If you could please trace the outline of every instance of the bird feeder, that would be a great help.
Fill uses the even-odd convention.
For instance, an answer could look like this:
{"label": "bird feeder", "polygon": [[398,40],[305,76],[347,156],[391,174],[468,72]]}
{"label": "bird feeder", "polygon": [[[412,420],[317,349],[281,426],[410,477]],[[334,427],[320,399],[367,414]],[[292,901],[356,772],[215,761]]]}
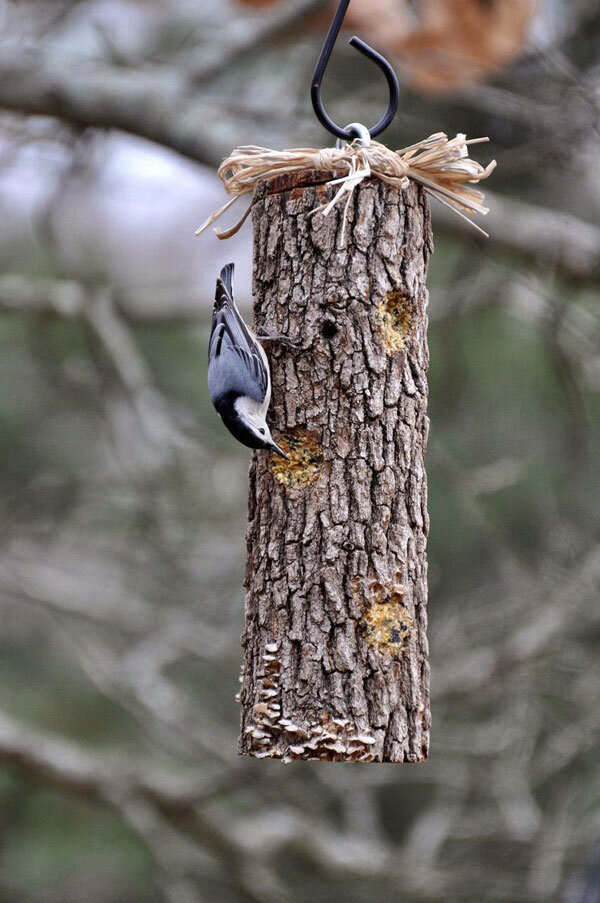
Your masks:
{"label": "bird feeder", "polygon": [[[387,61],[356,37],[350,42],[384,71],[391,92],[387,112],[372,130],[354,123],[342,130],[326,114],[319,95],[323,74],[350,0],[342,0],[331,26],[313,77],[312,100],[318,119],[339,139],[337,148],[276,151],[255,147],[238,148],[221,166],[220,173],[232,199],[203,225],[208,226],[241,194],[250,193],[254,240],[253,285],[255,322],[268,332],[286,336],[300,347],[269,347],[272,387],[271,428],[288,461],[261,451],[252,453],[249,483],[244,656],[239,697],[242,711],[239,753],[261,758],[364,762],[420,762],[428,755],[430,715],[427,627],[427,483],[424,463],[428,430],[427,265],[433,248],[427,192],[464,213],[484,212],[481,193],[470,186],[490,173],[468,157],[465,135],[449,140],[441,133],[396,153],[373,140],[392,120],[398,104],[397,78]],[[233,229],[216,234],[225,238],[237,231],[245,217]]]}

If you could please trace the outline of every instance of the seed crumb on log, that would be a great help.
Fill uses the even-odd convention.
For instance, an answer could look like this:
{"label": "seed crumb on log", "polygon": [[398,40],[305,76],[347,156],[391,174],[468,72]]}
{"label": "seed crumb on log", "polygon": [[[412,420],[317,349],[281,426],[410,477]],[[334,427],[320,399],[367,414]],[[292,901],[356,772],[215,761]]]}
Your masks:
{"label": "seed crumb on log", "polygon": [[423,191],[414,184],[402,191],[376,180],[366,180],[353,191],[342,242],[343,202],[325,216],[313,209],[331,199],[337,187],[323,184],[328,175],[305,172],[259,184],[253,206],[255,320],[271,333],[287,335],[302,348],[269,347],[273,389],[271,419],[274,436],[289,456],[289,461],[261,452],[252,453],[247,540],[245,652],[240,694],[242,718],[239,752],[261,758],[370,762],[419,762],[427,758],[430,726],[428,650],[426,632],[426,541],[428,526],[424,461],[428,427],[427,415],[426,268],[432,247],[428,203]]}
{"label": "seed crumb on log", "polygon": [[277,457],[271,462],[271,469],[276,481],[289,489],[305,489],[319,479],[321,472],[322,452],[316,436],[301,428],[294,428],[279,437],[280,446],[288,456],[287,460]]}

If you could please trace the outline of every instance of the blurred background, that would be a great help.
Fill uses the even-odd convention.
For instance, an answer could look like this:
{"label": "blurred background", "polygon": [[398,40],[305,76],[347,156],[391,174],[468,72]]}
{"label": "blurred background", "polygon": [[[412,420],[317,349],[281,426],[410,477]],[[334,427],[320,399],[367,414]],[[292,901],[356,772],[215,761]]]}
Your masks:
{"label": "blurred background", "polygon": [[[235,145],[330,146],[309,105],[309,78],[334,9],[326,0],[0,0],[0,511],[0,903],[494,903],[600,903],[600,482],[598,472],[600,409],[600,4],[590,0],[352,0],[346,24],[392,60],[401,78],[400,113],[383,140],[396,149],[440,130],[492,138],[473,155],[500,162],[487,189],[489,241],[434,202],[435,253],[431,264],[430,609],[433,722],[431,758],[424,765],[351,765],[243,760],[236,756],[247,452],[227,435],[207,402],[204,361],[215,276],[225,261],[236,260],[238,296],[249,316],[251,226],[226,243],[193,231],[224,199],[215,167]],[[326,77],[323,97],[336,122],[376,121],[388,102],[381,75],[340,39]]]}

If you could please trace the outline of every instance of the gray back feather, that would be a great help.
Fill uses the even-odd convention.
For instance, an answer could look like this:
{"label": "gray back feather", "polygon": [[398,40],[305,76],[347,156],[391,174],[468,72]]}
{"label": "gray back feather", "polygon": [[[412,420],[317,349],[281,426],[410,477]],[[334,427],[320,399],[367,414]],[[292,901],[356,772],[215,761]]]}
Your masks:
{"label": "gray back feather", "polygon": [[223,268],[217,281],[215,301],[213,309],[212,326],[209,344],[208,381],[209,394],[213,403],[229,392],[247,396],[260,403],[265,399],[268,385],[268,374],[259,348],[256,341],[246,326],[234,302],[232,291],[233,264],[229,264]]}

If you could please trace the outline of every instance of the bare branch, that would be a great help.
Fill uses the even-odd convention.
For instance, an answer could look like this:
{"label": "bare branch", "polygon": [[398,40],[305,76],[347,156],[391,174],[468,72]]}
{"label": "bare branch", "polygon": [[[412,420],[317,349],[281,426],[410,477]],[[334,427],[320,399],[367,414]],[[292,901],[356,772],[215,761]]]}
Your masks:
{"label": "bare branch", "polygon": [[23,725],[0,712],[0,761],[5,766],[13,768],[23,775],[75,793],[86,798],[119,806],[125,799],[133,797],[142,799],[165,811],[174,813],[195,805],[202,796],[203,790],[210,790],[210,781],[195,779],[188,781],[174,780],[173,775],[156,773],[141,765],[139,759],[129,760],[121,756],[101,757],[92,755],[75,744],[40,732]]}
{"label": "bare branch", "polygon": [[217,48],[201,46],[198,63],[192,67],[192,74],[195,83],[206,82],[220,74],[240,59],[247,59],[248,54],[262,50],[268,44],[301,24],[308,15],[323,8],[323,0],[288,0],[288,2],[251,19],[246,18],[231,22],[226,31],[226,44]]}
{"label": "bare branch", "polygon": [[[0,763],[29,779],[40,780],[49,785],[117,809],[147,840],[147,831],[140,831],[139,816],[145,810],[144,822],[147,829],[150,817],[155,831],[158,817],[197,841],[228,870],[245,899],[254,903],[274,903],[278,899],[271,887],[271,876],[263,873],[263,869],[235,836],[211,821],[201,812],[202,790],[210,790],[210,780],[174,781],[171,775],[152,773],[140,764],[123,758],[94,756],[76,745],[29,728],[0,713]],[[131,817],[134,810],[138,817]]]}
{"label": "bare branch", "polygon": [[197,161],[214,165],[222,155],[205,126],[215,111],[198,94],[190,84],[187,76],[175,70],[164,67],[131,70],[102,63],[85,61],[70,57],[59,57],[41,51],[4,48],[0,51],[0,106],[17,112],[55,117],[80,127],[115,128],[167,146]]}
{"label": "bare branch", "polygon": [[[91,298],[98,288],[73,280],[33,279],[19,275],[8,274],[0,277],[0,311],[52,315],[68,318],[83,318],[86,314],[86,306],[91,303]],[[114,310],[129,323],[181,321],[193,322],[199,319],[208,319],[208,309],[199,303],[198,292],[191,285],[170,285],[166,288],[144,287],[143,291],[115,289],[112,302]]]}
{"label": "bare branch", "polygon": [[138,402],[142,401],[144,395],[152,390],[150,376],[147,366],[126,326],[119,316],[114,304],[111,292],[107,289],[98,289],[83,310],[85,319],[104,351],[121,383],[131,397]]}
{"label": "bare branch", "polygon": [[[486,192],[486,203],[490,209],[485,225],[490,235],[489,250],[499,247],[543,265],[551,265],[568,276],[578,280],[600,282],[600,227],[585,222],[570,214],[537,206],[518,200]],[[437,204],[433,212],[434,233],[437,227],[452,235],[470,235],[473,241],[479,241],[469,226],[443,206]]]}

